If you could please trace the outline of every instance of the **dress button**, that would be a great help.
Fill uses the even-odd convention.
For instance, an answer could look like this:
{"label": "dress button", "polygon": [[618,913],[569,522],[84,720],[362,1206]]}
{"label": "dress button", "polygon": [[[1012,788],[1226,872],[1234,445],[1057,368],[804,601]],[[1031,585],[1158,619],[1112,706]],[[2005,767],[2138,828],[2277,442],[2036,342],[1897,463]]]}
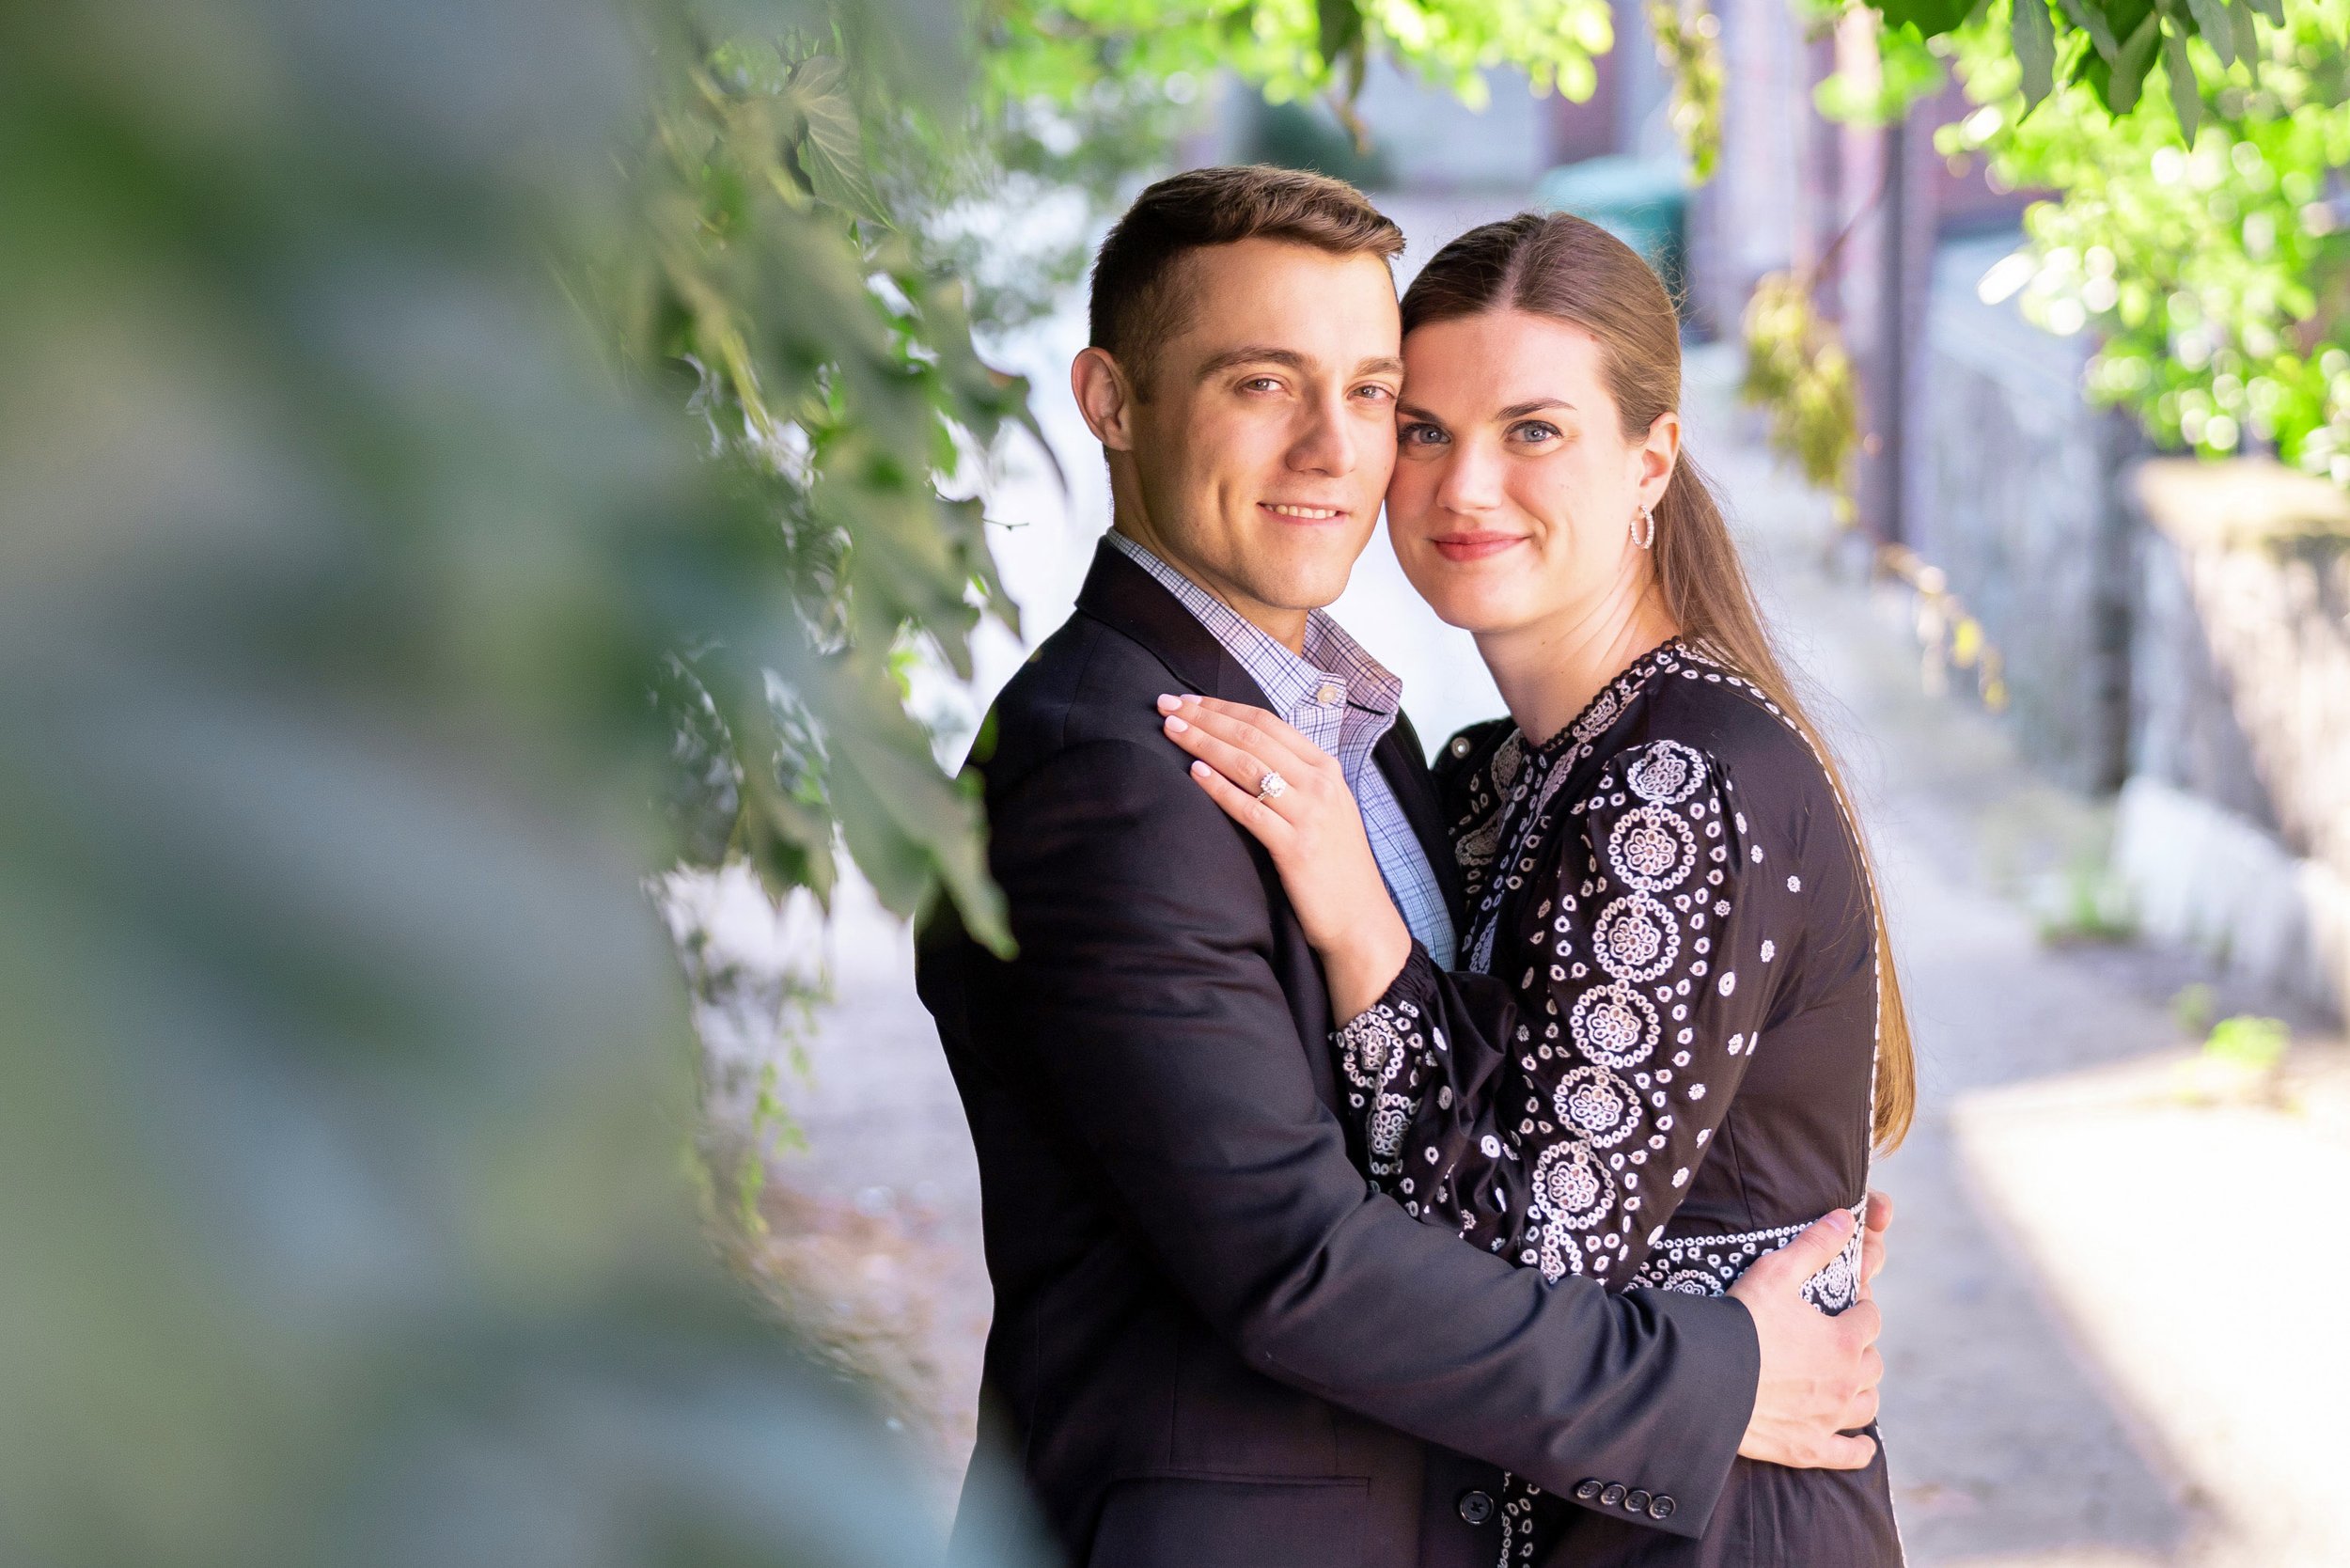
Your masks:
{"label": "dress button", "polygon": [[1456,1510],[1463,1520],[1472,1526],[1480,1526],[1490,1519],[1494,1511],[1494,1501],[1491,1496],[1482,1490],[1471,1489],[1462,1493],[1456,1502]]}
{"label": "dress button", "polygon": [[1627,1495],[1623,1506],[1630,1512],[1636,1513],[1645,1513],[1653,1500],[1652,1495],[1644,1490],[1635,1489]]}
{"label": "dress button", "polygon": [[1586,1479],[1578,1484],[1574,1495],[1578,1501],[1590,1502],[1599,1497],[1604,1483],[1595,1479]]}
{"label": "dress button", "polygon": [[1471,742],[1466,736],[1454,738],[1449,749],[1455,758],[1466,756],[1471,748]]}
{"label": "dress button", "polygon": [[1648,1507],[1648,1513],[1653,1519],[1662,1521],[1670,1517],[1676,1510],[1676,1501],[1669,1495],[1658,1495],[1653,1498]]}
{"label": "dress button", "polygon": [[1609,1483],[1600,1495],[1600,1500],[1603,1506],[1612,1508],[1621,1504],[1626,1494],[1626,1488],[1619,1483]]}

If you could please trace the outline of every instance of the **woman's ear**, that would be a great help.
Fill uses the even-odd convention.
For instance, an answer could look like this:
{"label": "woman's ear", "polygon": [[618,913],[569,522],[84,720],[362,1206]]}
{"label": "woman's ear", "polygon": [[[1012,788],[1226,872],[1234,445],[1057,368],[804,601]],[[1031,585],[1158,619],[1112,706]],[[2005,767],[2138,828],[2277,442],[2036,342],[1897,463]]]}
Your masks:
{"label": "woman's ear", "polygon": [[1132,427],[1133,392],[1123,369],[1106,350],[1090,345],[1078,353],[1071,368],[1071,384],[1074,400],[1092,434],[1108,450],[1130,450],[1134,444]]}
{"label": "woman's ear", "polygon": [[1639,499],[1642,508],[1652,510],[1661,503],[1679,460],[1682,439],[1682,425],[1677,411],[1668,410],[1654,418],[1636,456]]}

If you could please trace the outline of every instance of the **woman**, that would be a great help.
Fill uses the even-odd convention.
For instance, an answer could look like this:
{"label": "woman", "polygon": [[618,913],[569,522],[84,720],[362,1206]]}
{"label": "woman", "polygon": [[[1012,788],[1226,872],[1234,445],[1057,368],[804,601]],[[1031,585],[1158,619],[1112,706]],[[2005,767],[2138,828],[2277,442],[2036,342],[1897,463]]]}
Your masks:
{"label": "woman", "polygon": [[[1655,274],[1623,244],[1582,219],[1528,214],[1465,233],[1429,262],[1402,301],[1406,372],[1386,513],[1403,571],[1441,619],[1471,632],[1511,712],[1453,738],[1437,766],[1468,895],[1463,974],[1439,973],[1393,912],[1338,765],[1267,713],[1189,698],[1161,703],[1200,784],[1270,850],[1330,980],[1340,1056],[1372,1179],[1413,1213],[1557,1278],[1716,1294],[1827,1209],[1862,1206],[1871,1153],[1904,1132],[1913,1101],[1907,1031],[1862,842],[1829,759],[1773,653],[1718,507],[1681,449],[1678,319]],[[1881,1450],[1860,1470],[1792,1470],[1742,1459],[1701,1540],[1676,1538],[1631,1519],[1653,1499],[1595,1496],[1575,1508],[1513,1480],[1504,1505],[1504,1568],[1552,1554],[1571,1563],[1880,1565],[1902,1560]],[[1858,1225],[1850,1248],[1806,1293],[1835,1312],[1860,1293]]]}

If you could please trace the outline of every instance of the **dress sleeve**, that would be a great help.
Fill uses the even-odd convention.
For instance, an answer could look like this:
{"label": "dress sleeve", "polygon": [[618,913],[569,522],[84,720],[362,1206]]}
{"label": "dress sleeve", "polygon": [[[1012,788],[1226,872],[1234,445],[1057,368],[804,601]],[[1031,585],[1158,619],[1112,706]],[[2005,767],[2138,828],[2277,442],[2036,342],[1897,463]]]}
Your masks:
{"label": "dress sleeve", "polygon": [[1495,872],[1534,883],[1504,908],[1522,930],[1496,934],[1496,963],[1521,971],[1496,977],[1439,973],[1418,949],[1382,1000],[1338,1030],[1339,1054],[1364,1127],[1373,1180],[1425,1220],[1442,1223],[1553,1280],[1582,1274],[1622,1287],[1658,1239],[1727,1110],[1772,999],[1776,947],[1764,931],[1775,872],[1747,829],[1732,783],[1716,758],[1674,740],[1657,740],[1625,750],[1605,764],[1587,796],[1561,804]]}

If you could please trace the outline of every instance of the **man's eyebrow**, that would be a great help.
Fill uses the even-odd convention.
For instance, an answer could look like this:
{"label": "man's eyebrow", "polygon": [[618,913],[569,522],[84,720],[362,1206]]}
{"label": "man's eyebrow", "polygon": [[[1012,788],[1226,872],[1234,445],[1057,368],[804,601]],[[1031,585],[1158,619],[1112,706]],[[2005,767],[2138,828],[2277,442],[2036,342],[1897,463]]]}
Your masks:
{"label": "man's eyebrow", "polygon": [[1267,345],[1244,345],[1212,355],[1198,369],[1198,378],[1204,380],[1222,371],[1246,364],[1277,364],[1302,372],[1311,369],[1311,363],[1307,356],[1294,351]]}
{"label": "man's eyebrow", "polygon": [[1402,374],[1403,365],[1400,358],[1388,356],[1366,359],[1358,365],[1356,372],[1358,376],[1375,374]]}

